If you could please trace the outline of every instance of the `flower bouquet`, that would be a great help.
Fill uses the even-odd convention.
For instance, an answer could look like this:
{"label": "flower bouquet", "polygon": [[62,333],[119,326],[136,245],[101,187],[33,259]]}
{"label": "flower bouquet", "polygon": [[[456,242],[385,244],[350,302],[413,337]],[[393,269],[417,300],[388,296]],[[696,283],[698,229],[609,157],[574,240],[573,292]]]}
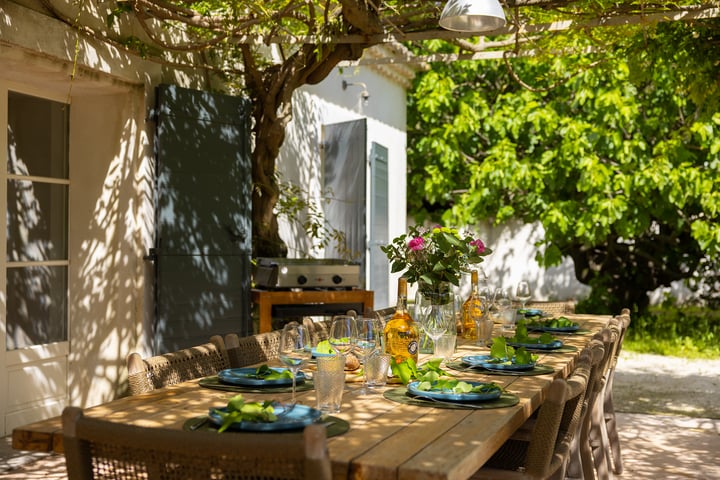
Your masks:
{"label": "flower bouquet", "polygon": [[482,241],[467,233],[461,233],[456,228],[436,226],[429,229],[423,227],[411,226],[408,233],[398,236],[390,244],[380,247],[391,262],[391,271],[394,273],[406,270],[404,274],[409,283],[419,283],[418,288],[424,293],[441,293],[451,285],[458,286],[462,274],[470,271],[470,265],[481,263],[491,250],[486,247]]}
{"label": "flower bouquet", "polygon": [[422,352],[432,352],[432,342],[426,335],[435,335],[442,330],[455,332],[455,303],[451,285],[458,286],[462,274],[470,271],[470,265],[482,262],[484,257],[492,252],[481,241],[468,233],[461,233],[455,228],[436,226],[429,229],[423,227],[411,226],[408,233],[398,236],[392,243],[381,248],[391,262],[391,269],[393,273],[405,271],[403,275],[411,283],[418,283],[418,297],[416,301],[416,320],[422,327],[420,347]]}

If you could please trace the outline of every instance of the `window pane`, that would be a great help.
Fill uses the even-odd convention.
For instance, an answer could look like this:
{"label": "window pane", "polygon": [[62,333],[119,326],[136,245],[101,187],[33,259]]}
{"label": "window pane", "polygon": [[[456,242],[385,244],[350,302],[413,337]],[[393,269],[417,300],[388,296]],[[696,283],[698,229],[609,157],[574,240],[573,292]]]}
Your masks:
{"label": "window pane", "polygon": [[68,150],[69,106],[62,103],[9,91],[8,96],[8,174],[39,176],[68,179]]}
{"label": "window pane", "polygon": [[67,267],[62,266],[58,267],[39,266],[35,267],[11,268],[7,269],[7,298],[7,350],[11,350],[35,345],[61,341],[67,341],[66,315],[67,305]]}
{"label": "window pane", "polygon": [[8,220],[7,243],[7,261],[34,261],[63,260],[67,259],[67,208],[68,186],[35,182],[9,180],[7,190]]}

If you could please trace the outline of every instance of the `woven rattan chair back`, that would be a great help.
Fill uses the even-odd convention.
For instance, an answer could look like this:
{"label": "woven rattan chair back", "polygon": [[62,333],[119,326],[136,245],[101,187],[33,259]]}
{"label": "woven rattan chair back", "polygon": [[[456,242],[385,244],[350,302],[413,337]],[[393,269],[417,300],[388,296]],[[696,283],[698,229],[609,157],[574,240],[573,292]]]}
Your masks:
{"label": "woven rattan chair back", "polygon": [[575,313],[575,302],[570,300],[566,301],[541,301],[529,302],[526,304],[526,308],[534,309],[538,309],[551,315],[558,316]]}
{"label": "woven rattan chair back", "polygon": [[246,479],[300,479],[325,480],[331,478],[331,467],[328,455],[325,427],[319,424],[309,425],[302,433],[265,433],[261,435],[246,433],[219,434],[215,432],[175,430],[134,426],[88,417],[78,407],[66,407],[62,414],[63,436],[68,478],[75,480],[103,479],[108,480],[158,479],[171,480]]}
{"label": "woven rattan chair back", "polygon": [[213,336],[209,343],[143,359],[137,352],[129,355],[127,361],[129,389],[131,395],[135,395],[189,380],[216,374],[217,372],[230,366],[228,356],[223,339],[219,336]]}
{"label": "woven rattan chair back", "polygon": [[231,368],[238,368],[270,361],[278,358],[281,331],[277,330],[270,332],[242,337],[232,333],[225,335],[225,343]]}
{"label": "woven rattan chair back", "polygon": [[524,433],[510,438],[488,461],[485,465],[472,476],[473,479],[516,479],[525,478],[550,479],[563,479],[570,456],[571,443],[579,431],[584,401],[591,372],[591,365],[589,357],[581,356],[576,368],[568,379],[554,379],[535,419],[533,419],[533,426],[528,439]]}
{"label": "woven rattan chair back", "polygon": [[604,417],[602,413],[604,390],[607,372],[615,351],[618,330],[611,321],[611,326],[594,335],[587,348],[591,350],[593,359],[593,367],[591,371],[586,398],[585,412],[583,416],[578,442],[573,446],[572,461],[568,474],[569,478],[580,478],[592,480],[596,478],[610,478],[612,475],[606,461],[605,452],[598,450],[603,443],[599,428],[599,423]]}
{"label": "woven rattan chair back", "polygon": [[312,343],[315,345],[321,341],[327,340],[332,322],[332,318],[314,320],[308,316],[303,319],[303,323],[310,331]]}
{"label": "woven rattan chair back", "polygon": [[[231,369],[268,362],[278,358],[281,330],[275,330],[270,332],[241,337],[233,333],[225,334],[224,341]],[[309,330],[314,345],[328,338],[330,320],[317,320],[307,317],[303,319],[303,323]]]}

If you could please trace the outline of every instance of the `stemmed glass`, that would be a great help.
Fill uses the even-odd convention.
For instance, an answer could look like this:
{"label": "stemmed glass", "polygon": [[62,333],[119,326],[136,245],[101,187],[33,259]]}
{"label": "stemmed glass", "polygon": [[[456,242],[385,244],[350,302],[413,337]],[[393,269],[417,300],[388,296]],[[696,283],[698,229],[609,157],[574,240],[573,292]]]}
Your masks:
{"label": "stemmed glass", "polygon": [[279,350],[279,359],[292,373],[292,402],[295,403],[296,383],[296,377],[299,371],[312,356],[311,347],[310,333],[306,327],[295,322],[290,322],[284,326],[281,336]]}
{"label": "stemmed glass", "polygon": [[516,289],[515,295],[517,299],[521,302],[521,309],[525,309],[526,302],[531,298],[531,293],[529,283],[524,280],[518,283]]}
{"label": "stemmed glass", "polygon": [[451,319],[454,323],[454,315],[452,319],[447,318],[439,305],[431,305],[429,313],[421,324],[421,328],[425,331],[426,335],[430,337],[433,341],[434,353],[437,351],[436,344],[437,340],[444,334],[450,330],[450,328],[455,329],[456,327],[453,322],[451,326]]}
{"label": "stemmed glass", "polygon": [[371,393],[368,387],[367,362],[370,354],[380,345],[381,325],[380,321],[376,318],[372,317],[358,317],[356,320],[356,328],[357,332],[354,338],[354,346],[356,351],[360,354],[363,366],[364,374],[364,382],[363,387],[356,393],[363,394]]}
{"label": "stemmed glass", "polygon": [[356,338],[357,332],[355,317],[348,315],[338,315],[333,318],[329,334],[328,341],[330,345],[337,353],[345,356],[352,352],[354,345],[354,339]]}

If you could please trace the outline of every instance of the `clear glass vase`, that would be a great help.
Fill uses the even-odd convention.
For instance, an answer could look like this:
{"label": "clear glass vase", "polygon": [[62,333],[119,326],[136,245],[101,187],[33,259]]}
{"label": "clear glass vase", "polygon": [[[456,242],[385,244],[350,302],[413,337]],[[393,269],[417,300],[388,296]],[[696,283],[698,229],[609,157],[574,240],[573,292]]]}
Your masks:
{"label": "clear glass vase", "polygon": [[456,333],[456,303],[455,294],[450,284],[446,282],[442,282],[438,284],[428,284],[423,282],[419,282],[415,300],[415,312],[414,319],[420,328],[420,341],[419,349],[420,353],[427,353],[432,354],[434,351],[434,346],[432,338],[428,336],[426,326],[430,323],[446,325],[446,333]]}

